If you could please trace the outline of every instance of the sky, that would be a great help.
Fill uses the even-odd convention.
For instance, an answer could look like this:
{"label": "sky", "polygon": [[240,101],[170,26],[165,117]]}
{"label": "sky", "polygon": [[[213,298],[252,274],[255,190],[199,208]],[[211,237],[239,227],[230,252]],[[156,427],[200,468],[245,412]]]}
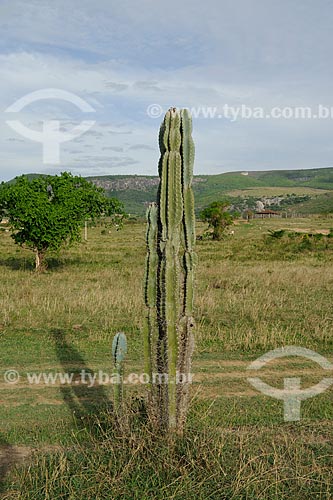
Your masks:
{"label": "sky", "polygon": [[[156,174],[159,154],[157,139],[159,126],[169,106],[191,109],[193,117],[193,135],[196,147],[195,174],[216,174],[231,171],[316,168],[333,166],[333,109],[332,88],[333,4],[331,0],[193,0],[65,0],[0,0],[0,180],[8,180],[23,173],[38,172],[54,174],[66,170],[78,175]],[[295,108],[309,107],[312,118],[295,118]],[[273,118],[270,111],[276,108],[293,116]],[[25,127],[25,132],[9,125],[13,120]],[[83,134],[82,121],[90,123]],[[318,118],[318,107],[322,109],[323,118]],[[73,137],[73,127],[81,131]]]}

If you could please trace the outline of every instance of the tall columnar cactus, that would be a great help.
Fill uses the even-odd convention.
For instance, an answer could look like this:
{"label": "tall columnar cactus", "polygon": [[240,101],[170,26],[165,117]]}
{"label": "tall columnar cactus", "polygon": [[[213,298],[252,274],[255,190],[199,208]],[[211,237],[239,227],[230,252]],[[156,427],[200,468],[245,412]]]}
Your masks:
{"label": "tall columnar cactus", "polygon": [[161,155],[159,163],[159,171],[160,181],[157,200],[157,206],[153,203],[149,208],[147,214],[148,225],[147,230],[147,254],[145,288],[145,300],[148,311],[148,318],[145,339],[146,368],[150,376],[155,374],[157,385],[152,383],[152,395],[153,409],[161,427],[181,431],[185,421],[188,403],[188,392],[190,377],[191,359],[194,345],[193,336],[194,321],[193,316],[194,272],[196,260],[195,247],[195,229],[194,200],[192,186],[194,155],[194,143],[191,135],[192,129],[191,116],[186,109],[179,111],[172,107],[166,114],[160,129],[159,142]]}
{"label": "tall columnar cactus", "polygon": [[115,408],[116,412],[120,412],[121,408],[123,396],[123,387],[124,365],[125,358],[127,351],[127,341],[126,336],[123,332],[119,332],[113,337],[112,348],[112,355],[117,376],[117,380],[115,385],[114,394],[114,400]]}

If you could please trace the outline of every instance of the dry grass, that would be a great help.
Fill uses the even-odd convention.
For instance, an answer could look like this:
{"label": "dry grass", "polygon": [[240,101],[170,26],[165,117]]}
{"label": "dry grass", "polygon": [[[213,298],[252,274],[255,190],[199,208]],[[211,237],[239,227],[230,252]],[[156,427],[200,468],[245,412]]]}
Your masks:
{"label": "dry grass", "polygon": [[[90,230],[88,242],[52,258],[48,272],[37,277],[32,269],[33,257],[29,252],[15,247],[7,233],[0,233],[0,260],[2,277],[0,285],[1,397],[0,417],[2,422],[1,442],[6,450],[21,443],[35,449],[62,444],[61,452],[37,455],[34,465],[12,472],[3,498],[32,499],[144,498],[185,500],[194,499],[239,500],[332,499],[332,414],[331,392],[305,403],[303,424],[283,425],[281,404],[256,393],[246,382],[248,363],[264,351],[287,345],[307,347],[332,358],[332,290],[333,286],[332,245],[319,242],[312,248],[301,248],[298,243],[268,242],[264,236],[271,229],[299,227],[327,231],[333,224],[329,219],[293,220],[265,220],[235,226],[235,235],[220,242],[198,241],[197,295],[196,300],[197,342],[194,369],[193,404],[189,422],[188,436],[173,448],[139,426],[136,419],[125,435],[98,426],[90,433],[88,407],[100,397],[112,398],[112,388],[106,387],[101,391],[83,391],[79,385],[66,391],[60,385],[28,387],[24,377],[26,372],[77,369],[81,368],[111,370],[110,344],[114,332],[125,330],[129,343],[127,371],[142,371],[142,346],[141,333],[145,315],[142,296],[142,283],[145,255],[144,228],[142,224],[127,225],[123,231],[102,235],[99,227]],[[297,366],[290,364],[271,365],[265,375],[267,381],[278,386],[286,375],[301,374],[307,386],[321,377],[321,371],[306,362]],[[3,372],[11,367],[23,372],[22,379],[17,386],[7,386],[2,379]],[[142,393],[142,387],[127,388],[128,396]]]}

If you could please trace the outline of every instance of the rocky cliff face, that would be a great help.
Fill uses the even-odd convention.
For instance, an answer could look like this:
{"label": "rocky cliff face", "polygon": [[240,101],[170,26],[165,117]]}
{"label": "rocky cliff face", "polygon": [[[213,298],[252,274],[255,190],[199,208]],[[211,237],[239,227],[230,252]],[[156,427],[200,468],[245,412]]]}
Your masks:
{"label": "rocky cliff face", "polygon": [[159,177],[141,177],[133,176],[133,177],[113,179],[112,180],[106,179],[92,178],[91,181],[92,182],[99,187],[103,187],[105,190],[114,191],[139,190],[137,191],[147,191],[151,188],[157,186],[159,182]]}
{"label": "rocky cliff face", "polygon": [[[157,187],[159,183],[159,177],[132,176],[134,177],[128,177],[111,179],[91,178],[89,180],[99,187],[101,187],[108,191],[122,191],[131,190],[144,191],[148,191],[152,188]],[[206,179],[198,177],[193,178],[193,184],[206,181]]]}

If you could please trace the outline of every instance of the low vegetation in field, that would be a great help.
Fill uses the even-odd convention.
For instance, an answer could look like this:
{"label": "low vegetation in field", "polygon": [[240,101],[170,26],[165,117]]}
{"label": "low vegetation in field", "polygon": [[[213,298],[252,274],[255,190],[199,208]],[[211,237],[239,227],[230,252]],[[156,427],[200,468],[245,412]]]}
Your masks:
{"label": "low vegetation in field", "polygon": [[36,456],[32,466],[19,471],[13,476],[12,491],[3,498],[26,500],[63,499],[128,499],[139,500],[151,498],[155,500],[173,499],[180,500],[228,500],[263,499],[276,500],[327,499],[331,498],[332,432],[330,422],[323,422],[320,429],[310,424],[294,426],[259,426],[226,428],[208,427],[198,413],[199,427],[191,430],[182,438],[175,438],[172,442],[154,435],[144,428],[139,431],[134,426],[120,432],[111,417],[106,432],[100,424],[93,437],[88,435],[85,446],[73,443],[70,449],[47,451]]}
{"label": "low vegetation in field", "polygon": [[[198,258],[196,304],[196,344],[191,412],[185,436],[169,442],[150,433],[141,401],[146,387],[139,385],[125,387],[130,407],[123,425],[115,427],[112,412],[112,385],[94,386],[51,384],[28,384],[27,373],[78,371],[83,368],[89,372],[112,371],[111,342],[116,331],[126,331],[129,347],[126,373],[143,371],[142,331],[144,322],[143,281],[145,253],[144,224],[127,224],[121,232],[101,226],[88,229],[88,241],[51,258],[48,271],[39,277],[33,270],[33,259],[29,252],[14,246],[9,233],[0,233],[0,263],[2,268],[0,337],[2,342],[0,379],[1,393],[1,447],[2,497],[9,499],[145,499],[258,499],[267,500],[332,499],[332,412],[332,389],[302,403],[302,420],[293,424],[283,422],[283,404],[259,393],[248,382],[247,365],[265,351],[288,345],[307,347],[332,360],[332,291],[333,285],[331,219],[257,220],[233,226],[234,233],[219,241],[197,241]],[[301,364],[274,364],[262,375],[268,383],[282,388],[285,376],[301,376],[306,387],[318,382],[324,373],[303,358]],[[8,369],[18,370],[22,376],[17,384],[6,384],[3,377]],[[198,235],[206,230],[205,224],[198,224]],[[281,237],[271,236],[283,230]]]}

